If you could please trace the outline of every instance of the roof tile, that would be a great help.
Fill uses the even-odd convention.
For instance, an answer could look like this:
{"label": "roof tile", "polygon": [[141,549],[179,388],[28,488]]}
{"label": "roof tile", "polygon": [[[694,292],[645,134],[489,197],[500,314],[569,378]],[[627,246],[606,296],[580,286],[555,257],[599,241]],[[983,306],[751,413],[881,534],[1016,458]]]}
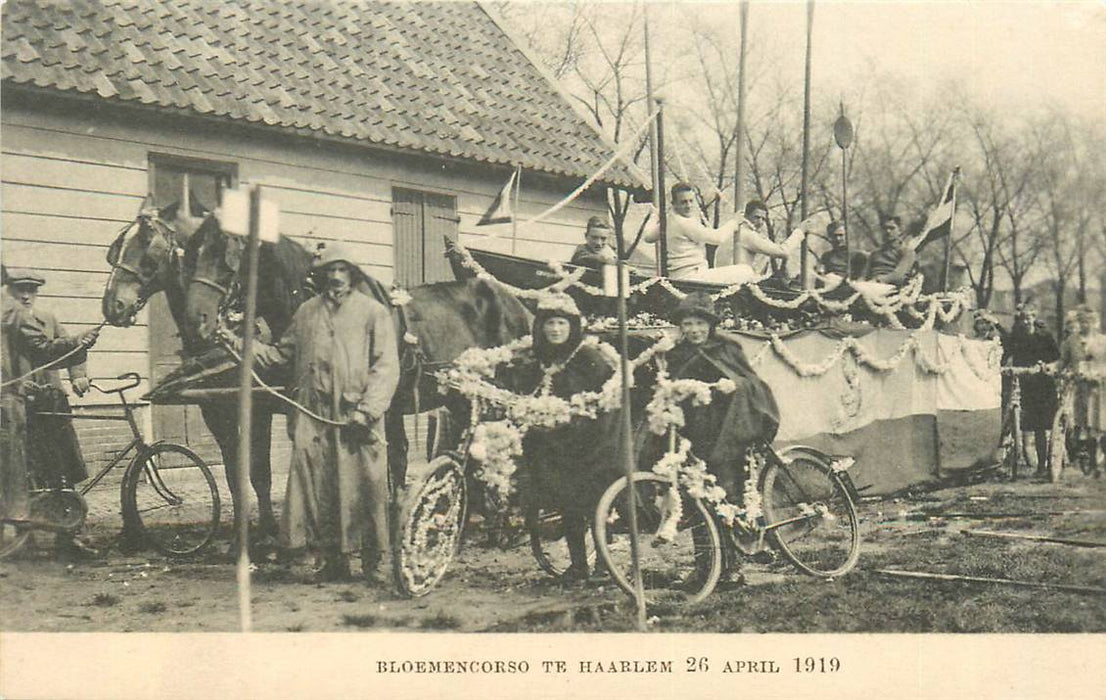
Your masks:
{"label": "roof tile", "polygon": [[[587,177],[611,156],[611,147],[587,126],[476,2],[377,3],[322,0],[293,4],[259,0],[9,0],[3,3],[3,81],[15,84],[33,84],[56,91],[95,94],[117,102],[186,110],[372,143],[385,144],[483,162],[507,164],[577,178]],[[605,180],[640,186],[641,182],[625,168]]]}

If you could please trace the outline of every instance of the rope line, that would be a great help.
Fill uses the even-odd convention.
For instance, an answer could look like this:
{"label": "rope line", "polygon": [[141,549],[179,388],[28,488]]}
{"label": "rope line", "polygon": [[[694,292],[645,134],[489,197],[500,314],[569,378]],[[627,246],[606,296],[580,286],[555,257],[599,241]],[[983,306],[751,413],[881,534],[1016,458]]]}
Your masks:
{"label": "rope line", "polygon": [[[352,424],[348,421],[337,421],[323,417],[290,398],[284,395],[269,385],[257,374],[256,370],[251,368],[251,374],[254,380],[267,392],[281,400],[311,418],[325,424],[340,427],[345,427]],[[235,359],[240,365],[243,361],[241,356],[228,342],[222,341],[220,343]]]}
{"label": "rope line", "polygon": [[[62,362],[77,353],[89,349],[80,343],[78,346],[59,357],[53,360],[35,368],[20,376],[4,382],[0,384],[0,388],[5,388],[23,381],[37,373],[48,369]],[[108,324],[106,319],[98,324],[94,329],[99,330]]]}

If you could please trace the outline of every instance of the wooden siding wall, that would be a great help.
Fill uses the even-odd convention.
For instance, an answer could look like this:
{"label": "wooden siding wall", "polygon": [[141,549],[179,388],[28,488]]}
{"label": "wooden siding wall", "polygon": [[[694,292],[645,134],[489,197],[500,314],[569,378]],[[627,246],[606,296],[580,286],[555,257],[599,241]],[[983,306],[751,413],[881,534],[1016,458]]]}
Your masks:
{"label": "wooden siding wall", "polygon": [[[239,182],[263,184],[281,206],[281,231],[302,242],[343,240],[351,249],[356,261],[385,282],[393,281],[392,187],[401,187],[456,196],[462,240],[476,247],[510,251],[510,226],[475,227],[510,172],[505,169],[452,175],[423,161],[354,148],[340,149],[311,140],[273,137],[258,131],[231,133],[145,115],[107,113],[85,106],[60,110],[53,106],[40,109],[6,99],[0,119],[0,202],[2,221],[2,256],[6,265],[38,268],[48,280],[39,300],[75,333],[100,321],[100,299],[110,271],[105,259],[107,247],[121,228],[133,219],[148,188],[149,154],[167,154],[237,163]],[[544,259],[570,257],[573,246],[582,241],[587,217],[606,211],[601,199],[575,201],[543,225],[519,228],[518,253]],[[147,316],[143,311],[136,326],[126,329],[106,327],[90,357],[90,376],[108,379],[127,371],[139,371],[146,381],[149,373]],[[561,193],[529,187],[524,175],[520,206],[523,217],[532,216],[558,201],[574,185],[567,183]],[[103,401],[92,394],[74,402],[80,406]]]}

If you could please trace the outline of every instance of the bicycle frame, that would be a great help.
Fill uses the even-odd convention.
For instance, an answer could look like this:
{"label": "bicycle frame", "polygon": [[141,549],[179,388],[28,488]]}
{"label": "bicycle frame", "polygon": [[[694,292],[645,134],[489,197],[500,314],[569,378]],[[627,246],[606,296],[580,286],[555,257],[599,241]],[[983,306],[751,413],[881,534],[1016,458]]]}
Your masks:
{"label": "bicycle frame", "polygon": [[[138,459],[149,446],[145,441],[134,416],[134,410],[137,406],[128,402],[123,392],[138,385],[136,380],[130,384],[113,390],[106,390],[94,384],[91,387],[104,394],[118,393],[125,414],[57,412],[36,412],[36,415],[75,420],[94,420],[127,422],[131,430],[133,437],[126,447],[115,456],[108,465],[103,468],[77,490],[83,496],[103,480],[109,472],[123,462],[135,450],[135,455],[130,462]],[[137,380],[138,374],[128,373],[118,378]]]}

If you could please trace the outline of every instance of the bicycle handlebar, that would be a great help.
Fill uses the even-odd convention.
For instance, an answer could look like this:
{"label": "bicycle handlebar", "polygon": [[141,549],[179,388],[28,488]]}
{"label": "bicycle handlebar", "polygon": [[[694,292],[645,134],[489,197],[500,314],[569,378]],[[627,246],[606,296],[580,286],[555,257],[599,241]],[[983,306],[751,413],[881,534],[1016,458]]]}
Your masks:
{"label": "bicycle handlebar", "polygon": [[129,383],[112,389],[106,389],[90,382],[91,387],[104,394],[116,393],[121,394],[126,391],[137,387],[141,383],[141,379],[138,373],[134,372],[130,372],[117,376],[116,380],[121,381],[125,381],[129,380]]}

